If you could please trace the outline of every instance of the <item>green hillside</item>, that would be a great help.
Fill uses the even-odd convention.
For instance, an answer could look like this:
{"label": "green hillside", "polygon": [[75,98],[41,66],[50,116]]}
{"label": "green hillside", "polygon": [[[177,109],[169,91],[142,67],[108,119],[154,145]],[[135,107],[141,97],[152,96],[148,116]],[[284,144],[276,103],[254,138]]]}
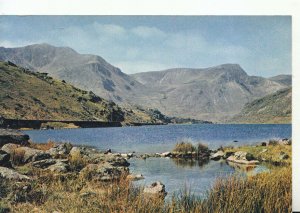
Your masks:
{"label": "green hillside", "polygon": [[229,123],[291,123],[292,113],[292,89],[290,86],[289,88],[281,90],[272,94],[256,100],[245,105],[241,112],[232,119]]}
{"label": "green hillside", "polygon": [[43,119],[66,120],[89,120],[112,121],[118,121],[126,123],[133,122],[160,122],[146,113],[140,112],[137,113],[120,107],[114,103],[103,99],[96,95],[92,92],[88,92],[77,88],[72,85],[62,81],[54,79],[46,74],[48,73],[35,73],[23,68],[15,66],[14,64],[6,62],[0,62],[0,115],[6,118],[23,119]]}

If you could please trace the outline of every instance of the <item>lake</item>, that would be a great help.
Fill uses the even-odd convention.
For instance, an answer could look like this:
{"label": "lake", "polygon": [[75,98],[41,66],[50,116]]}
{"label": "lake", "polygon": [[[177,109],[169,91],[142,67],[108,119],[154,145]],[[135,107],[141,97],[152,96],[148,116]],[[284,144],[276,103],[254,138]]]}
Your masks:
{"label": "lake", "polygon": [[[171,151],[176,143],[181,140],[188,140],[194,143],[201,142],[208,145],[209,149],[215,149],[221,146],[239,146],[245,144],[254,144],[271,139],[287,138],[291,138],[292,133],[292,129],[291,125],[279,124],[195,124],[191,125],[166,125],[152,126],[130,127],[104,128],[80,129],[42,130],[23,131],[35,142],[47,142],[48,140],[68,142],[75,144],[94,146],[101,150],[105,150],[110,148],[115,152],[122,152],[151,153]],[[180,161],[172,159],[160,158],[151,158],[144,160],[134,158],[129,160],[131,172],[137,173],[141,173],[145,176],[145,180],[139,181],[136,184],[148,184],[158,180],[164,183],[169,194],[180,191],[185,187],[190,188],[192,192],[198,195],[203,195],[207,189],[211,186],[217,177],[224,176],[228,176],[236,171],[224,161],[210,161],[206,163],[195,161]],[[258,166],[256,170],[261,170],[264,166]]]}

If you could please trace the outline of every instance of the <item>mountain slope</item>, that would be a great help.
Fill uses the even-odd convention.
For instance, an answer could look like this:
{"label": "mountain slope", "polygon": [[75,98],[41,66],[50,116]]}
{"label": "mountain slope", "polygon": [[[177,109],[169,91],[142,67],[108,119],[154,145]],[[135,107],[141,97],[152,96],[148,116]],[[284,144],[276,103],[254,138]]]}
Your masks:
{"label": "mountain slope", "polygon": [[279,75],[275,76],[268,79],[282,84],[283,84],[287,86],[292,86],[292,76],[290,75]]}
{"label": "mountain slope", "polygon": [[44,73],[35,73],[7,62],[0,62],[0,115],[6,118],[23,119],[40,119],[69,120],[89,120],[112,121],[116,121],[126,123],[135,122],[139,122],[143,123],[148,122],[152,123],[156,122],[160,123],[160,120],[152,117],[149,113],[143,112],[136,109],[134,111],[120,107],[113,102],[103,99],[96,95],[92,92],[88,92],[77,88],[72,85],[53,78]]}
{"label": "mountain slope", "polygon": [[[121,102],[126,100],[128,96],[133,96],[135,91],[141,91],[143,86],[129,76],[125,74],[118,68],[111,65],[99,56],[86,54],[80,54],[68,47],[57,47],[46,44],[36,44],[18,48],[8,48],[0,47],[0,61],[11,61],[16,64],[34,71],[45,72],[51,76],[65,81],[85,90],[92,91],[103,98],[117,102]],[[132,89],[134,86],[136,90]]]}
{"label": "mountain slope", "polygon": [[169,116],[176,115],[180,117],[187,117],[212,121],[222,122],[239,112],[246,103],[269,94],[273,92],[286,87],[286,85],[260,77],[252,76],[248,76],[246,72],[237,64],[224,64],[219,66],[203,69],[173,69],[162,71],[140,73],[132,75],[135,79],[151,90],[151,92],[135,97],[134,102],[143,103],[152,108],[157,108],[163,113]]}
{"label": "mountain slope", "polygon": [[241,112],[233,118],[230,122],[239,123],[291,123],[291,119],[292,115],[291,116],[292,108],[291,104],[292,98],[292,88],[287,88],[276,92],[272,94],[259,99],[257,99],[245,105]]}
{"label": "mountain slope", "polygon": [[123,74],[120,69],[113,66],[99,56],[84,54],[80,54],[68,47],[56,47],[46,44],[36,44],[18,48],[0,48],[0,60],[9,60],[19,65],[36,71],[49,73],[49,75],[58,79],[63,80],[85,90],[92,91],[96,94],[106,99],[111,100],[123,105],[136,105],[159,110],[164,114],[170,117],[190,118],[216,122],[223,122],[240,112],[244,105],[247,103],[287,87],[288,81],[285,77],[276,77],[269,79],[253,76],[248,76],[246,72],[237,64],[226,64],[214,67],[203,69],[173,69],[162,71],[140,73],[132,75]]}

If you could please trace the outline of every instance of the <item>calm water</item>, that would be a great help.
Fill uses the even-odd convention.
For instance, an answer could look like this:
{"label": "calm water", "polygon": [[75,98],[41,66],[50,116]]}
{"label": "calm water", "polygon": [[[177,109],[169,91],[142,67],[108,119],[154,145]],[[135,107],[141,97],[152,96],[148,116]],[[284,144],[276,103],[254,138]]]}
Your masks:
{"label": "calm water", "polygon": [[[212,124],[208,125],[198,125],[176,125],[154,126],[110,128],[76,129],[50,130],[41,130],[25,131],[31,138],[34,142],[45,142],[49,140],[60,141],[67,141],[76,144],[91,145],[103,150],[110,148],[116,152],[123,152],[152,153],[170,151],[179,140],[187,139],[196,144],[199,141],[206,144],[212,149],[217,148],[220,146],[232,145],[236,146],[244,144],[253,144],[271,139],[280,138],[291,138],[291,125],[216,125]],[[190,188],[192,192],[198,195],[202,195],[213,183],[217,177],[226,176],[233,173],[235,170],[224,162],[217,162],[211,161],[207,163],[176,161],[172,159],[156,158],[151,158],[146,160],[134,159],[129,160],[131,164],[130,168],[133,173],[142,173],[146,179],[136,183],[141,184],[147,184],[159,180],[166,184],[166,189],[169,193],[178,192],[185,187]],[[239,143],[233,143],[235,139]],[[257,170],[263,169],[259,166]]]}

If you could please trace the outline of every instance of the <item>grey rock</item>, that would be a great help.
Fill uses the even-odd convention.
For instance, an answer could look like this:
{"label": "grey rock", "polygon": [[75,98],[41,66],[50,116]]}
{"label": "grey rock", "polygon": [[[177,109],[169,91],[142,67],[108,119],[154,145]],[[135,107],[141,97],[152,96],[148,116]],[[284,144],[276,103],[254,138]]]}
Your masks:
{"label": "grey rock", "polygon": [[145,194],[156,195],[163,196],[163,197],[167,195],[167,192],[165,190],[165,185],[158,181],[156,182],[155,182],[150,185],[145,187],[143,191]]}
{"label": "grey rock", "polygon": [[69,143],[60,143],[62,144],[58,144],[46,151],[48,153],[52,156],[58,156],[65,155],[69,154],[72,148],[72,145]]}
{"label": "grey rock", "polygon": [[285,160],[289,158],[289,155],[283,152],[281,152],[279,158],[281,160]]}
{"label": "grey rock", "polygon": [[259,164],[259,161],[255,160],[255,159],[252,154],[242,151],[237,151],[239,152],[235,152],[234,155],[231,156],[227,158],[227,161],[233,162],[235,163],[251,165]]}
{"label": "grey rock", "polygon": [[215,160],[219,160],[226,154],[222,151],[218,151],[218,152],[212,154],[210,158],[210,159]]}
{"label": "grey rock", "polygon": [[122,173],[128,173],[128,171],[129,171],[127,167],[116,167],[106,162],[107,163],[99,164],[89,164],[84,168],[80,171],[80,177],[84,179],[91,180],[91,179],[101,181],[110,181],[119,179],[121,177]]}
{"label": "grey rock", "polygon": [[2,146],[1,150],[5,151],[5,152],[10,154],[11,155],[13,154],[18,147],[20,147],[20,145],[15,144],[11,143],[7,143],[9,144],[4,144],[6,145]]}
{"label": "grey rock", "polygon": [[4,167],[0,167],[0,176],[3,178],[13,180],[21,181],[26,180],[30,180],[30,178],[28,176],[20,174],[14,170],[9,168]]}
{"label": "grey rock", "polygon": [[8,143],[10,143],[22,145],[27,145],[29,144],[28,139],[29,141],[29,136],[25,134],[24,134],[19,131],[8,129],[0,129],[0,147]]}
{"label": "grey rock", "polygon": [[41,160],[33,162],[32,165],[34,167],[40,168],[44,169],[49,167],[50,166],[54,164],[56,164],[56,160],[54,159],[43,159],[45,160]]}
{"label": "grey rock", "polygon": [[52,165],[51,165],[46,169],[52,172],[59,173],[65,173],[69,171],[70,169],[69,165],[65,162],[67,161],[60,160],[56,160],[56,163]]}
{"label": "grey rock", "polygon": [[130,174],[125,178],[132,181],[136,181],[144,179],[144,176],[141,174]]}
{"label": "grey rock", "polygon": [[169,157],[173,154],[170,152],[163,152],[165,153],[161,153],[160,156],[163,157]]}

